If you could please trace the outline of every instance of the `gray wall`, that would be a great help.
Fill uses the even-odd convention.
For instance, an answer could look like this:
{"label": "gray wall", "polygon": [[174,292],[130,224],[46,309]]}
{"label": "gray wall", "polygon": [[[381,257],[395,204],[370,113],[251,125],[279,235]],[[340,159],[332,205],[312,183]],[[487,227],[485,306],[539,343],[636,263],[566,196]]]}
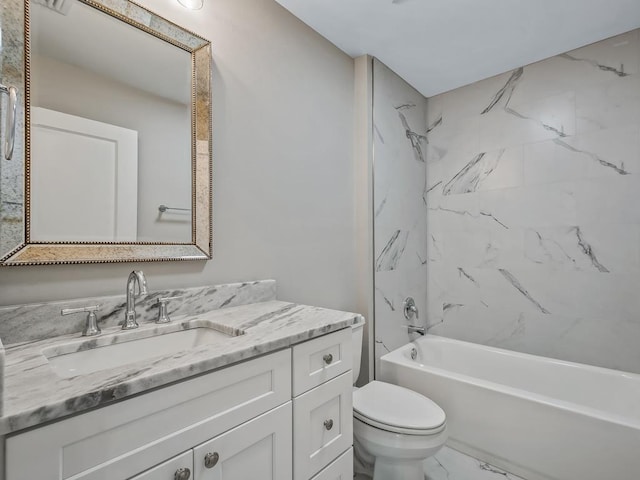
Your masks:
{"label": "gray wall", "polygon": [[354,61],[271,0],[207,0],[202,11],[192,12],[184,9],[175,1],[162,2],[143,0],[142,4],[171,20],[211,40],[213,47],[214,261],[195,262],[4,268],[0,272],[0,305],[7,305],[123,292],[127,273],[133,268],[143,268],[151,289],[182,287],[265,278],[276,278],[280,298],[310,304],[349,310],[356,310],[356,259],[353,149]]}

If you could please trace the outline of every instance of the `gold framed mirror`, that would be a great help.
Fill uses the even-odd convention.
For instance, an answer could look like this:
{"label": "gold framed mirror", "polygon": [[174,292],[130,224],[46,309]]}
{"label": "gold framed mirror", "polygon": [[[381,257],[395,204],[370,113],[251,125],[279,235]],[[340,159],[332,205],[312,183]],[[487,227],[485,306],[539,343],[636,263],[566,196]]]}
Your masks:
{"label": "gold framed mirror", "polygon": [[[0,159],[0,223],[0,262],[1,266],[183,260],[206,260],[212,257],[211,42],[128,0],[9,0],[0,11],[3,38],[23,38],[24,42],[12,42],[0,52],[0,83],[17,84],[18,96],[16,148],[11,162]],[[17,71],[22,58],[22,73]]]}

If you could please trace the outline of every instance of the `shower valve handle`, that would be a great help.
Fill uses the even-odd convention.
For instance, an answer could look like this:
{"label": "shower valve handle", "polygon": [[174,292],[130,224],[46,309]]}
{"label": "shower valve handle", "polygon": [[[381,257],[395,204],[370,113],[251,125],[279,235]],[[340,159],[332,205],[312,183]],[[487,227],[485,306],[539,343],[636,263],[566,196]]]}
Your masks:
{"label": "shower valve handle", "polygon": [[407,320],[411,321],[414,317],[414,315],[417,320],[419,317],[419,312],[414,300],[411,296],[404,300],[404,315]]}

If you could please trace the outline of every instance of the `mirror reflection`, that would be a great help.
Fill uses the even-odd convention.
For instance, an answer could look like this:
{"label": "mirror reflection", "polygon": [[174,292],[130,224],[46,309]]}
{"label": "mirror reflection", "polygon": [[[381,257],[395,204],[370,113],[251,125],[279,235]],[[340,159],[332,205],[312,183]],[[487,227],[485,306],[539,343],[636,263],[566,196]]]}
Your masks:
{"label": "mirror reflection", "polygon": [[65,2],[67,11],[57,11],[32,0],[31,9],[31,109],[30,242],[157,242],[188,243],[192,241],[192,61],[190,53],[81,2]]}

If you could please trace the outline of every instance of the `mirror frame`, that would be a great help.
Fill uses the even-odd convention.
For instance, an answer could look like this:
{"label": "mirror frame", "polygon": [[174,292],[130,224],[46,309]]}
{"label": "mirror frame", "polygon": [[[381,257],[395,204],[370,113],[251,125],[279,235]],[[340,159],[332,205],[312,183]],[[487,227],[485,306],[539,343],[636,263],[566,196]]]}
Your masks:
{"label": "mirror frame", "polygon": [[24,143],[24,242],[0,259],[0,266],[75,264],[193,260],[207,260],[212,258],[212,208],[212,126],[211,103],[211,45],[209,41],[189,31],[129,0],[77,0],[83,3],[190,53],[192,61],[191,109],[192,163],[192,241],[188,243],[145,242],[33,242],[30,237],[30,178],[31,162],[30,139],[30,29],[29,0],[22,0],[24,4],[24,122],[25,128]]}

